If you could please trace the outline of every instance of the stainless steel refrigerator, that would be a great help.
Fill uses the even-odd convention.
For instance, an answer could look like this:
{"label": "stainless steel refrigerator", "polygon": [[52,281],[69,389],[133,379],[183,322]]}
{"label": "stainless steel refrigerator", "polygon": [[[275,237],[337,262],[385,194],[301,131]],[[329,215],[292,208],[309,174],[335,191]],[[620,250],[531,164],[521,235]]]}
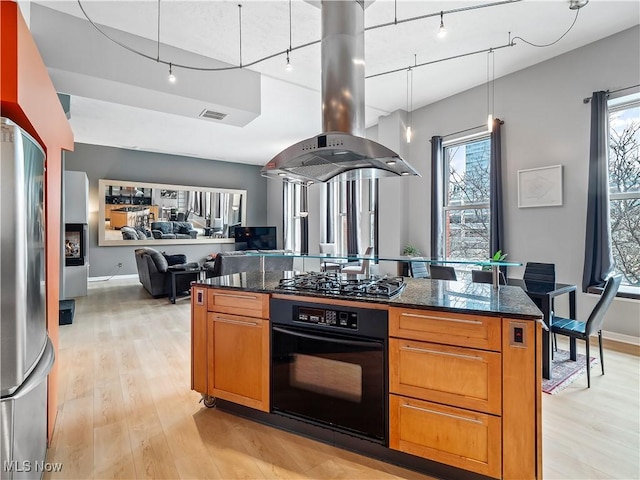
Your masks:
{"label": "stainless steel refrigerator", "polygon": [[0,167],[0,287],[1,302],[0,317],[0,479],[40,478],[43,472],[47,437],[47,377],[54,360],[54,351],[46,329],[45,267],[44,151],[34,139],[8,119],[0,118],[1,136]]}

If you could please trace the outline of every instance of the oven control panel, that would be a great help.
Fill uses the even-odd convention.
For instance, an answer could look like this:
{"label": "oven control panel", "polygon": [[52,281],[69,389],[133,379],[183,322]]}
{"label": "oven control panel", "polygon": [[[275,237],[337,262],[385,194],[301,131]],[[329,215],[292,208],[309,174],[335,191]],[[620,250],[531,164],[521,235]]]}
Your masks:
{"label": "oven control panel", "polygon": [[338,310],[313,308],[301,306],[296,306],[294,309],[294,322],[298,322],[323,326],[328,326],[353,330],[358,330],[358,313]]}

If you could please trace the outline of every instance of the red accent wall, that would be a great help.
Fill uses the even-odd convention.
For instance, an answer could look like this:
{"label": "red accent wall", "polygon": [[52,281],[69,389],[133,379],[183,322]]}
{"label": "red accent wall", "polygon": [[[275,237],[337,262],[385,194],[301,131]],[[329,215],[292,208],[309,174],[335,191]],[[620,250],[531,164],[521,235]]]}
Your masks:
{"label": "red accent wall", "polygon": [[[31,34],[15,2],[10,0],[0,0],[0,111],[3,116],[9,118],[32,135],[44,147],[46,155],[45,187],[46,191],[46,277],[47,321],[49,335],[54,345],[57,359],[58,353],[58,343],[60,242],[62,150],[73,150],[73,134],[48,73]],[[51,441],[57,412],[58,364],[57,360],[49,377],[48,392],[48,437]]]}

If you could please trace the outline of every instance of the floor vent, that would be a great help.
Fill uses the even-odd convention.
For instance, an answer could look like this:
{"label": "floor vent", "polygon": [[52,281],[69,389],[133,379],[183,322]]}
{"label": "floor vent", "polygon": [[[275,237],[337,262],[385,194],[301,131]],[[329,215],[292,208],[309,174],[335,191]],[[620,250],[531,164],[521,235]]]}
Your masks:
{"label": "floor vent", "polygon": [[227,114],[206,109],[201,112],[199,116],[205,118],[209,119],[220,120],[224,119],[227,115]]}

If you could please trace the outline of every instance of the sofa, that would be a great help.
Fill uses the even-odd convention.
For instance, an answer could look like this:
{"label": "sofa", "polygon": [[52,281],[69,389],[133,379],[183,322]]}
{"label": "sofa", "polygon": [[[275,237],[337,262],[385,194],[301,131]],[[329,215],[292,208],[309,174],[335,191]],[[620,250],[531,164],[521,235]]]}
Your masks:
{"label": "sofa", "polygon": [[157,221],[151,223],[151,232],[154,239],[193,239],[197,238],[198,231],[194,229],[191,222],[167,221]]}
{"label": "sofa", "polygon": [[[186,263],[186,255],[166,255],[157,250],[148,248],[139,248],[135,250],[136,263],[140,282],[147,291],[154,297],[166,296],[170,293],[171,285],[171,269],[183,269],[186,267],[194,267],[198,265],[197,263]],[[184,292],[189,290],[191,282],[198,279],[198,272],[191,274],[187,274],[176,276],[176,292]]]}
{"label": "sofa", "polygon": [[122,226],[120,230],[123,240],[144,240],[152,238],[152,232],[144,227],[140,227]]}
{"label": "sofa", "polygon": [[[207,276],[217,276],[243,272],[252,271],[260,271],[260,256],[252,255],[247,255],[247,253],[255,253],[260,251],[232,251],[218,253],[213,261],[205,262],[204,266],[207,270]],[[293,269],[293,257],[288,257],[266,256],[264,259],[264,267],[265,271],[288,271]],[[284,253],[284,250],[269,250],[263,252],[268,254]]]}

